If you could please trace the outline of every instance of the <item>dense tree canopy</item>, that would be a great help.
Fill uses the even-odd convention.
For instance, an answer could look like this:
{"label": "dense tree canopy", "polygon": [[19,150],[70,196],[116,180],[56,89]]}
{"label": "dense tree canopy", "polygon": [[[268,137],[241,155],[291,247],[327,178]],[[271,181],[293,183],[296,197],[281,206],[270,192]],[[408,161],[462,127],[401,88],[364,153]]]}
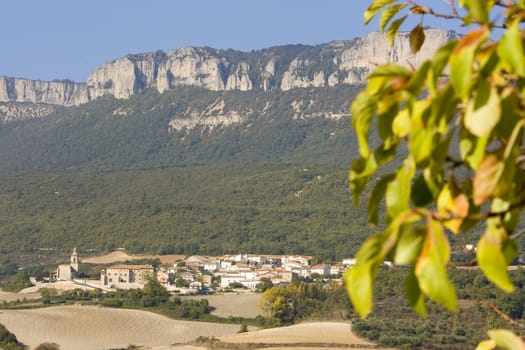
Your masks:
{"label": "dense tree canopy", "polygon": [[[418,52],[425,39],[423,27],[425,16],[434,16],[458,21],[469,30],[466,34],[446,44],[417,69],[395,64],[380,65],[369,77],[368,85],[354,100],[351,110],[353,124],[359,141],[360,157],[354,162],[350,171],[351,187],[356,203],[370,179],[374,184],[368,203],[370,224],[378,224],[380,200],[384,198],[387,229],[364,242],[356,257],[357,265],[346,274],[347,288],[357,311],[366,316],[372,308],[372,284],[380,265],[385,259],[412,266],[407,278],[407,297],[414,310],[426,316],[425,296],[452,311],[458,311],[456,290],[447,273],[446,267],[450,259],[450,245],[447,232],[461,236],[477,225],[484,225],[484,233],[477,245],[477,263],[489,280],[505,291],[515,290],[506,267],[516,258],[519,216],[525,204],[525,174],[523,170],[523,127],[525,123],[525,62],[524,39],[525,5],[524,1],[496,0],[485,1],[471,0],[450,1],[450,13],[438,13],[411,0],[373,0],[364,15],[366,24],[378,15],[380,28],[391,42],[409,14],[422,15],[422,21],[409,33],[412,52]],[[488,332],[491,339],[480,344],[480,349],[504,348],[525,349],[525,343],[506,330],[493,330]],[[395,171],[383,175],[375,181],[375,173],[399,154],[404,158]],[[381,141],[378,147],[370,141],[371,130],[375,130]]]}

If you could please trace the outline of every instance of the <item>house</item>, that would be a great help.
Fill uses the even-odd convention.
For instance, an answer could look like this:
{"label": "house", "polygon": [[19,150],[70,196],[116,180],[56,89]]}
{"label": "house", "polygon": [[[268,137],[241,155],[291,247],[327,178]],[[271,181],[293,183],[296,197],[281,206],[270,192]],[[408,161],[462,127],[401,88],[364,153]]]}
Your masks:
{"label": "house", "polygon": [[255,255],[252,254],[248,255],[248,262],[252,264],[255,263],[259,265],[263,265],[268,263],[268,259],[264,256],[260,255]]}
{"label": "house", "polygon": [[236,264],[233,261],[229,260],[221,260],[220,263],[220,267],[221,269],[225,269],[229,268],[234,265]]}
{"label": "house", "polygon": [[186,266],[186,267],[190,268],[195,271],[203,270],[204,262],[208,260],[208,259],[202,256],[190,256],[185,260]]}
{"label": "house", "polygon": [[354,258],[346,258],[342,260],[342,264],[346,267],[353,266],[356,264],[356,259]]}
{"label": "house", "polygon": [[305,266],[301,264],[296,262],[290,261],[292,262],[285,262],[287,263],[283,264],[283,268],[287,271],[291,271],[303,269],[302,268]]}
{"label": "house", "polygon": [[312,266],[310,271],[312,275],[313,274],[317,274],[322,276],[329,275],[330,273],[330,265],[324,264],[318,264],[313,266]]}
{"label": "house", "polygon": [[313,258],[310,256],[309,256],[289,255],[285,256],[284,256],[281,258],[281,262],[283,265],[287,263],[294,262],[304,266],[308,266],[309,265],[309,261]]}
{"label": "house", "polygon": [[78,276],[79,272],[79,261],[77,251],[75,246],[70,257],[70,264],[60,264],[57,269],[54,275],[55,280],[65,281],[74,280]]}
{"label": "house", "polygon": [[221,276],[221,285],[220,283],[221,288],[225,288],[228,287],[231,283],[240,282],[246,279],[244,274],[236,273],[229,273],[231,274],[226,274]]}
{"label": "house", "polygon": [[343,264],[334,264],[330,266],[330,275],[338,275],[343,272],[344,272],[344,268]]}
{"label": "house", "polygon": [[220,262],[216,260],[214,260],[210,261],[204,262],[203,266],[203,270],[212,272],[217,271],[220,267],[221,266]]}
{"label": "house", "polygon": [[248,261],[248,257],[247,255],[239,254],[232,257],[232,261],[237,262],[247,263]]}
{"label": "house", "polygon": [[101,284],[106,287],[123,289],[142,288],[146,283],[149,278],[153,277],[154,269],[152,265],[115,265],[101,271],[101,277],[100,275]]}
{"label": "house", "polygon": [[170,276],[168,272],[164,269],[161,269],[157,272],[156,277],[160,284],[166,285],[169,284],[170,278]]}

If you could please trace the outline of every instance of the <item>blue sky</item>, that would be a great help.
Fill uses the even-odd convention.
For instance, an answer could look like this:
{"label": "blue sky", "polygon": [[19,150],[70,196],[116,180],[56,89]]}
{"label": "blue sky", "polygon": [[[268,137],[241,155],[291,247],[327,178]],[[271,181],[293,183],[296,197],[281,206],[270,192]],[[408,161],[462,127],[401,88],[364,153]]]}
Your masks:
{"label": "blue sky", "polygon": [[[2,18],[0,22],[1,44],[0,75],[46,80],[69,78],[75,81],[85,81],[90,73],[99,65],[130,53],[175,49],[186,46],[208,46],[224,49],[230,48],[247,51],[285,44],[318,44],[334,40],[351,39],[379,29],[375,23],[365,27],[362,23],[362,15],[370,0],[147,0],[2,0],[0,7]],[[446,0],[426,0],[424,4],[442,8]],[[425,24],[441,27],[448,24],[425,20]],[[411,28],[413,22],[407,25],[406,30]]]}

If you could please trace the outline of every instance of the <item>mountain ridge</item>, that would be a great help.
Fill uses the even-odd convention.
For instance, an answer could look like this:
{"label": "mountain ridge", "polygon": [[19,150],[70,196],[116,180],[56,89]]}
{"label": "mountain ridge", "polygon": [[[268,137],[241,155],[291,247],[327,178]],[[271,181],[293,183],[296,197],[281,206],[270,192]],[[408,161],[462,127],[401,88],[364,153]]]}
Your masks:
{"label": "mountain ridge", "polygon": [[339,85],[350,85],[361,84],[375,65],[390,62],[416,66],[426,59],[446,41],[457,36],[456,32],[437,29],[425,29],[426,41],[421,51],[415,55],[410,52],[409,33],[399,33],[392,47],[389,47],[383,34],[374,32],[363,37],[342,41],[334,41],[314,46],[306,45],[284,45],[248,52],[229,49],[223,50],[206,47],[185,47],[164,52],[160,51],[127,55],[98,66],[85,82],[78,83],[67,80],[44,81],[0,76],[0,102],[44,103],[65,106],[74,106],[83,104],[104,96],[112,96],[118,99],[125,99],[152,88],[160,93],[182,86],[200,87],[212,91],[245,91],[258,90],[267,91],[276,90],[287,91],[298,88],[332,87]]}

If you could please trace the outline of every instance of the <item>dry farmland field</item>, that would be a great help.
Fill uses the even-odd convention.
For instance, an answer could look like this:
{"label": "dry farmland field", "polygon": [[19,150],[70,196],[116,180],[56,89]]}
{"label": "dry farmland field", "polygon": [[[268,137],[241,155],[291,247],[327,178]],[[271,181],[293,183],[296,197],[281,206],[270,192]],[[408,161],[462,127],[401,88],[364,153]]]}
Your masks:
{"label": "dry farmland field", "polygon": [[203,350],[211,344],[196,344],[192,342],[199,337],[214,337],[220,341],[212,347],[216,349],[253,349],[262,348],[276,350],[324,350],[348,348],[376,348],[373,344],[357,337],[352,333],[350,324],[343,322],[314,322],[279,328],[258,330],[237,334],[240,326],[199,322],[173,320],[159,315],[144,311],[73,305],[27,310],[0,310],[0,322],[16,335],[20,341],[32,349],[43,342],[54,342],[60,345],[61,350],[75,349],[84,350],[125,348],[131,345],[139,346],[143,349],[165,350],[169,349],[186,350]]}
{"label": "dry farmland field", "polygon": [[135,310],[103,308],[99,307],[73,305],[75,306],[63,306],[26,310],[0,310],[0,322],[16,335],[19,341],[32,348],[44,342],[54,342],[60,345],[62,350],[72,349],[85,350],[125,348],[132,344],[150,347],[167,346],[171,344],[188,342],[200,336],[217,337],[236,333],[239,329],[239,325],[232,325],[174,320],[153,313]]}

